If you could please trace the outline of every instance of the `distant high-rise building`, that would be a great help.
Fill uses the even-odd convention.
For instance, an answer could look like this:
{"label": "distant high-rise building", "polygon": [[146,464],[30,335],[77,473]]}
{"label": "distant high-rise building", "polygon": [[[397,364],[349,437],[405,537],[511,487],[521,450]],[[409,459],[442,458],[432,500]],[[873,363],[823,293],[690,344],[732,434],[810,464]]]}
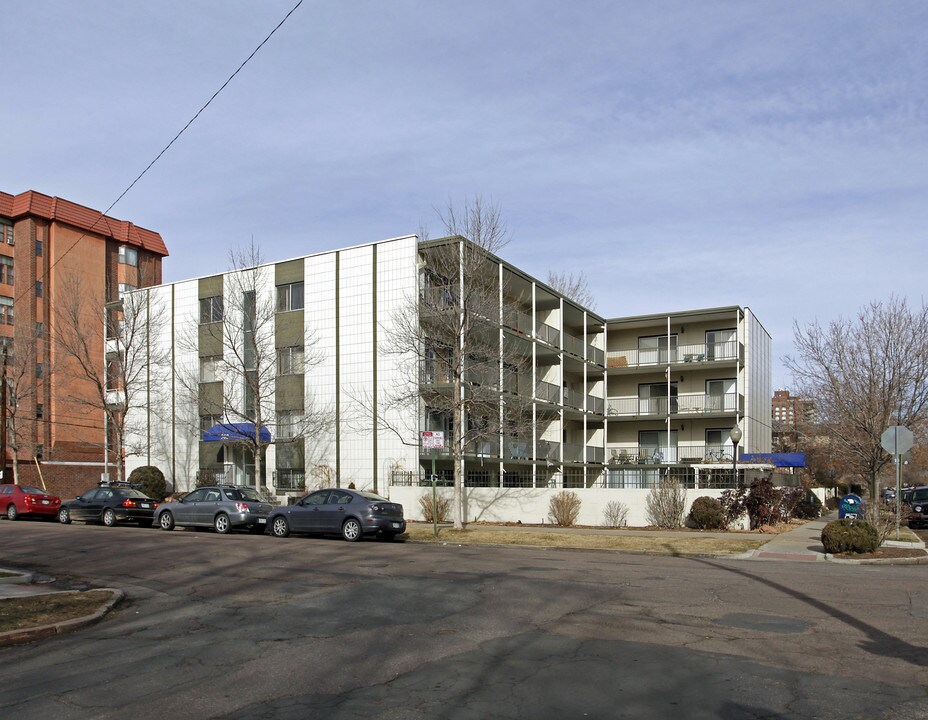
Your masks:
{"label": "distant high-rise building", "polygon": [[798,436],[799,426],[804,422],[812,419],[814,407],[812,401],[791,395],[788,390],[776,390],[773,395],[771,405],[772,435],[774,449],[783,449],[795,447]]}

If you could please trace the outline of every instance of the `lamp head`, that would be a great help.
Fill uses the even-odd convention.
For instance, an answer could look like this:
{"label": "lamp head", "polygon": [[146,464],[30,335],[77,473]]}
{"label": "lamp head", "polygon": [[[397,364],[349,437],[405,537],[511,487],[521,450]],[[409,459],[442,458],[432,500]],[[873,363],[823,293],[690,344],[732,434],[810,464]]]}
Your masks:
{"label": "lamp head", "polygon": [[730,437],[732,441],[735,445],[739,444],[743,436],[743,434],[739,426],[735,425],[730,432]]}

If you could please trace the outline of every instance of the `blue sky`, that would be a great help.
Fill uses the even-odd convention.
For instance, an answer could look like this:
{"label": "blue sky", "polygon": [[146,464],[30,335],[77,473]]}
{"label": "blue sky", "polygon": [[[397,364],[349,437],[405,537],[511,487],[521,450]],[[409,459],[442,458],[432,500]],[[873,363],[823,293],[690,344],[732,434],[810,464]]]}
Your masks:
{"label": "blue sky", "polygon": [[[598,298],[597,311],[615,316],[734,304],[750,306],[774,337],[775,386],[790,385],[777,359],[792,348],[792,322],[827,321],[895,292],[919,304],[923,299],[928,227],[928,2],[631,2],[583,1],[307,2],[111,214],[161,232],[169,248],[166,281],[226,269],[228,247],[257,239],[268,261],[415,232],[422,225],[440,231],[434,209],[476,194],[500,203],[513,238],[504,257],[542,279],[550,269],[584,272]],[[33,189],[104,210],[291,8],[295,0],[122,2],[33,0],[4,6],[1,190],[12,193]]]}

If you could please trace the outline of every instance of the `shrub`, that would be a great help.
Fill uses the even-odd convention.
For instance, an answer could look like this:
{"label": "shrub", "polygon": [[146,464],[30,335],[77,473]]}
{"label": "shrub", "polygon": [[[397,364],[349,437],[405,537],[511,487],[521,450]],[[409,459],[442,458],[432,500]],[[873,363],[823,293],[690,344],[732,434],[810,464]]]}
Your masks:
{"label": "shrub", "polygon": [[646,500],[646,511],[649,524],[662,528],[677,528],[682,526],[686,500],[685,490],[678,481],[668,478],[663,478],[657,487],[652,488]]}
{"label": "shrub", "polygon": [[695,499],[689,513],[689,520],[697,528],[711,530],[727,528],[726,516],[721,503],[718,499],[707,496],[703,496]]}
{"label": "shrub", "polygon": [[419,499],[419,506],[425,522],[437,522],[442,523],[447,522],[451,514],[451,500],[441,495],[436,496],[435,508],[437,511],[437,521],[435,518],[436,513],[433,512],[433,501],[431,492],[426,492],[421,495]]}
{"label": "shrub", "polygon": [[793,512],[793,516],[800,519],[808,520],[815,519],[821,516],[823,506],[821,501],[813,492],[806,490],[805,495],[795,507]]}
{"label": "shrub", "polygon": [[164,475],[161,470],[154,466],[143,466],[135,469],[131,472],[128,478],[128,482],[139,485],[140,491],[159,502],[163,501],[167,493],[167,484]]}
{"label": "shrub", "polygon": [[627,518],[629,510],[628,506],[622,502],[617,500],[611,500],[606,505],[603,512],[604,526],[614,528],[627,526]]}
{"label": "shrub", "polygon": [[571,491],[565,490],[552,496],[549,502],[549,513],[555,524],[567,527],[574,525],[579,515],[581,505],[581,501],[578,495]]}
{"label": "shrub", "polygon": [[829,522],[823,529],[821,535],[821,540],[826,552],[831,554],[850,553],[867,553],[875,551],[879,546],[879,538],[877,530],[867,521],[843,519]]}
{"label": "shrub", "polygon": [[724,510],[727,524],[731,524],[744,513],[748,515],[751,529],[756,529],[763,525],[772,525],[789,520],[807,492],[802,488],[778,488],[774,486],[770,477],[755,479],[748,489],[742,486],[736,489],[724,491],[720,500]]}

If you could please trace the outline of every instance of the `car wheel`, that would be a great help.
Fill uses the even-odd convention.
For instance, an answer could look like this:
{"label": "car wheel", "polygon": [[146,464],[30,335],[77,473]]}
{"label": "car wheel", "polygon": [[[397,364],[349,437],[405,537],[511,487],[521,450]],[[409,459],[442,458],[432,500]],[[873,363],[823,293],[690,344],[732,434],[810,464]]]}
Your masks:
{"label": "car wheel", "polygon": [[110,507],[104,510],[102,518],[103,524],[108,527],[112,527],[116,525],[117,521],[116,514]]}
{"label": "car wheel", "polygon": [[58,521],[62,524],[70,524],[71,520],[69,510],[66,508],[61,508],[58,513]]}
{"label": "car wheel", "polygon": [[229,532],[231,528],[231,524],[228,516],[224,513],[221,513],[215,517],[214,526],[215,531],[220,534],[225,534]]}
{"label": "car wheel", "polygon": [[7,519],[11,521],[16,520],[18,516],[18,512],[16,506],[10,503],[6,510],[6,515]]}
{"label": "car wheel", "polygon": [[172,513],[168,511],[166,511],[159,516],[158,523],[161,529],[167,531],[173,530],[175,526],[175,522]]}
{"label": "car wheel", "polygon": [[354,518],[349,518],[343,523],[342,530],[342,536],[346,541],[355,542],[361,539],[362,533],[361,524]]}
{"label": "car wheel", "polygon": [[277,516],[272,520],[271,529],[272,533],[275,537],[284,538],[288,536],[290,532],[289,524],[287,520],[284,516]]}

